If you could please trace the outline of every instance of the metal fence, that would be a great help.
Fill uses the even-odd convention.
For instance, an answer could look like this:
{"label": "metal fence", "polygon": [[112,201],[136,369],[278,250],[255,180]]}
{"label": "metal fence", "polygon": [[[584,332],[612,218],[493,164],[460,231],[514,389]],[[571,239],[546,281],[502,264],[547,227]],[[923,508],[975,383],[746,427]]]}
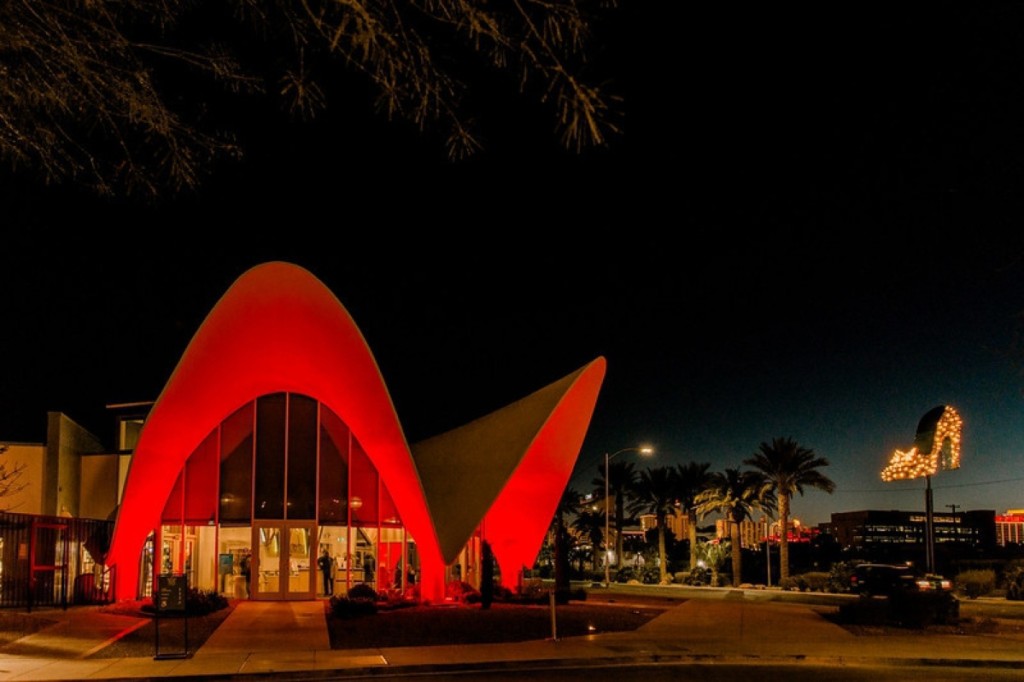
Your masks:
{"label": "metal fence", "polygon": [[112,521],[0,512],[0,607],[61,606],[109,603],[114,600],[114,574],[102,564],[108,550],[113,528]]}

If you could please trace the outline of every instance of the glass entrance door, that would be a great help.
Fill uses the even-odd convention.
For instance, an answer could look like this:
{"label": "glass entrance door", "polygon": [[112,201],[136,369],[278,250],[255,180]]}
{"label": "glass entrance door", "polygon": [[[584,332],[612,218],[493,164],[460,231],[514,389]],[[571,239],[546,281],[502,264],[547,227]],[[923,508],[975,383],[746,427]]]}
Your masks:
{"label": "glass entrance door", "polygon": [[257,521],[253,527],[254,566],[253,599],[284,600],[315,599],[314,571],[311,567],[311,543],[315,530],[315,523],[311,521]]}

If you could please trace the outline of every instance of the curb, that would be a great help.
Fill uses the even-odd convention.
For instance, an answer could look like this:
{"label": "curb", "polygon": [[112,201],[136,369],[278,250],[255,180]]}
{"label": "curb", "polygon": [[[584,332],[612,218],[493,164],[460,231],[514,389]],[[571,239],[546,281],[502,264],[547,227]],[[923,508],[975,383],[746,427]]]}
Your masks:
{"label": "curb", "polygon": [[[575,669],[598,668],[621,666],[685,665],[689,664],[782,665],[917,667],[933,668],[944,667],[958,668],[1024,670],[1024,661],[948,658],[816,656],[795,655],[783,656],[756,656],[701,654],[645,654],[629,656],[582,657],[555,659],[511,660],[506,661],[393,665],[305,670],[272,671],[247,673],[182,675],[172,676],[177,680],[192,680],[199,682],[214,680],[236,680],[240,682],[250,682],[266,680],[280,680],[283,673],[293,680],[320,680],[324,679],[382,677],[417,674],[461,673],[508,670],[525,671],[539,671],[569,668]],[[158,682],[168,679],[165,675],[130,679]]]}

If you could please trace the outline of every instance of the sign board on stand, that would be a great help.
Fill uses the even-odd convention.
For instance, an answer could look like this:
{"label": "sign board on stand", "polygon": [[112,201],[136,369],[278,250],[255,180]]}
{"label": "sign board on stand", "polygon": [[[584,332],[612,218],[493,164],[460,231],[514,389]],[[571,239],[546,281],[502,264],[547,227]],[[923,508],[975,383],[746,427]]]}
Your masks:
{"label": "sign board on stand", "polygon": [[[162,574],[157,577],[157,592],[154,599],[155,615],[155,652],[154,659],[185,658],[189,657],[188,628],[188,618],[186,604],[188,590],[187,577],[183,575],[167,574]],[[171,614],[181,614],[184,629],[183,650],[178,652],[160,653],[160,622],[161,614]]]}

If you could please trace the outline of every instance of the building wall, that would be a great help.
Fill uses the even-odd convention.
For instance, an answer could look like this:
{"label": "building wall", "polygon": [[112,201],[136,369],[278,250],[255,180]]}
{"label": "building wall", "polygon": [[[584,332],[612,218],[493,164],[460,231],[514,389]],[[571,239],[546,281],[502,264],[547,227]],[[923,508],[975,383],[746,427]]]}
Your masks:
{"label": "building wall", "polygon": [[111,519],[118,503],[120,490],[119,477],[120,455],[93,454],[81,457],[81,482],[78,513],[74,516],[93,519]]}
{"label": "building wall", "polygon": [[118,474],[117,503],[120,504],[122,498],[129,467],[132,457],[131,455],[119,454]]}
{"label": "building wall", "polygon": [[20,489],[0,498],[0,511],[13,512],[23,514],[40,514],[42,505],[43,477],[43,466],[46,450],[43,444],[29,444],[3,443],[9,447],[5,454],[0,455],[0,460],[8,474],[23,464],[24,468],[13,482],[12,490]]}
{"label": "building wall", "polygon": [[[888,547],[923,547],[925,543],[926,515],[922,512],[911,512],[895,510],[862,510],[852,512],[832,513],[831,531],[841,546],[849,548],[860,549],[873,546]],[[996,543],[996,518],[993,510],[970,510],[956,514],[933,514],[934,540],[936,546],[947,543],[961,543],[983,550],[992,549]]]}
{"label": "building wall", "polygon": [[[666,529],[671,532],[674,538],[679,541],[688,540],[689,524],[685,514],[678,510],[673,513],[666,516]],[[657,517],[653,514],[642,514],[638,518],[642,531],[646,532],[657,527]],[[614,534],[614,527],[612,531]]]}
{"label": "building wall", "polygon": [[[763,543],[768,531],[768,525],[766,519],[756,520],[746,519],[739,524],[739,535],[741,547],[746,548],[753,548]],[[725,519],[720,519],[716,521],[716,537],[723,540],[729,540],[731,531],[730,528],[730,522]]]}
{"label": "building wall", "polygon": [[48,415],[47,438],[43,480],[42,514],[56,516],[66,512],[79,517],[80,507],[81,455],[86,454],[100,453],[104,450],[98,439],[92,434],[62,413],[51,411]]}

